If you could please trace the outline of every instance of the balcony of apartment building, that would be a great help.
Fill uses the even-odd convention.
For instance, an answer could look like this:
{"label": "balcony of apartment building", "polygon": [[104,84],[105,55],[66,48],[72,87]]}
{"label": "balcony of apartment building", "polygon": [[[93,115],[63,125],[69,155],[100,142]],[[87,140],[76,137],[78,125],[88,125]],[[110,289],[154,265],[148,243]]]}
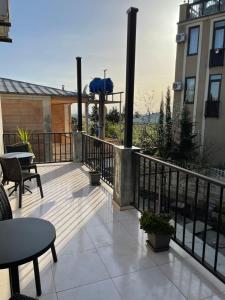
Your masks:
{"label": "balcony of apartment building", "polygon": [[[156,159],[134,151],[131,158],[133,171],[121,176],[120,169],[124,161],[127,167],[127,156],[121,155],[121,147],[82,133],[82,163],[73,162],[74,154],[72,149],[71,157],[62,146],[63,160],[58,156],[53,158],[50,164],[48,159],[37,165],[43,186],[44,198],[40,199],[39,191],[33,181],[27,183],[33,194],[26,192],[23,196],[23,207],[18,209],[18,193],[13,193],[9,198],[14,218],[39,218],[50,221],[55,227],[57,237],[55,243],[58,262],[53,264],[49,251],[39,258],[39,263],[42,293],[39,299],[53,300],[84,299],[112,300],[165,299],[224,299],[225,293],[224,277],[225,273],[225,237],[224,192],[225,184],[208,177]],[[139,220],[141,211],[158,207],[160,202],[161,211],[169,212],[176,229],[168,252],[154,253],[146,243],[147,235],[140,229]],[[32,297],[36,297],[36,290],[32,262],[19,266],[21,293]],[[10,288],[7,268],[0,271],[0,299],[7,300],[10,296]],[[101,186],[90,186],[88,175],[89,170],[99,170],[101,175]],[[117,202],[121,183],[123,192],[132,195],[129,203]],[[71,134],[71,148],[75,149],[80,142],[73,140],[76,134]],[[125,182],[129,182],[132,180],[132,188],[128,192]],[[5,185],[6,192],[11,185]]]}
{"label": "balcony of apartment building", "polygon": [[187,18],[189,19],[193,19],[218,13],[225,11],[225,1],[223,0],[199,0],[201,1],[195,0],[189,0],[187,6]]}

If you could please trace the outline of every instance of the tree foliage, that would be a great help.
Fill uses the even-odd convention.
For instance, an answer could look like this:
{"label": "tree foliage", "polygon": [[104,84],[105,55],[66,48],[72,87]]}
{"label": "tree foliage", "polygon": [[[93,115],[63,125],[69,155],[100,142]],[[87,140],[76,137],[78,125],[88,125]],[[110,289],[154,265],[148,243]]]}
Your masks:
{"label": "tree foliage", "polygon": [[197,135],[193,133],[193,122],[191,122],[190,118],[189,113],[186,107],[184,107],[181,118],[180,125],[180,140],[178,146],[178,152],[177,154],[179,159],[185,161],[192,161],[196,159],[198,146],[195,139]]}
{"label": "tree foliage", "polygon": [[160,109],[159,122],[157,128],[157,140],[158,156],[163,157],[164,157],[165,149],[165,140],[164,123],[164,104],[163,97],[160,104]]}
{"label": "tree foliage", "polygon": [[99,115],[97,105],[95,105],[92,107],[92,111],[90,115],[90,120],[95,123],[99,121]]}
{"label": "tree foliage", "polygon": [[118,108],[114,107],[108,112],[110,113],[107,113],[106,118],[107,121],[113,123],[113,124],[118,123],[119,123],[120,119],[120,114],[117,109]]}
{"label": "tree foliage", "polygon": [[166,102],[165,107],[166,111],[165,120],[165,152],[167,157],[170,156],[171,152],[172,144],[172,125],[171,108],[171,94],[169,86],[167,89],[166,98],[165,96]]}

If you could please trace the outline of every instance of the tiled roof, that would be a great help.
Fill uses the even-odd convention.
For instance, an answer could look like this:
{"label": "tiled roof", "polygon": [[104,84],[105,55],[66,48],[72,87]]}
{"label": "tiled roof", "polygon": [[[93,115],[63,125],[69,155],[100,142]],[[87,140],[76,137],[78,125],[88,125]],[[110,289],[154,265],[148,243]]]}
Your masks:
{"label": "tiled roof", "polygon": [[56,96],[62,96],[66,97],[71,96],[77,96],[77,93],[60,89],[34,84],[15,80],[3,78],[0,78],[0,94],[20,94],[27,95]]}

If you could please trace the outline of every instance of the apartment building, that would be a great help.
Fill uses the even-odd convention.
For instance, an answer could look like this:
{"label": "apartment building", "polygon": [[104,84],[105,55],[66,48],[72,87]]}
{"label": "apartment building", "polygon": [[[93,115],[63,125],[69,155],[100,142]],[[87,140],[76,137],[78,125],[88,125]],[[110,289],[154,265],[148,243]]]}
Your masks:
{"label": "apartment building", "polygon": [[202,0],[200,1],[190,1],[180,6],[180,13],[178,25],[177,42],[177,50],[175,80],[173,87],[174,89],[174,102],[173,113],[175,117],[180,115],[185,105],[188,109],[194,125],[194,130],[197,135],[202,155],[204,155],[212,162],[216,165],[225,165],[225,69],[224,65],[225,47],[225,0]]}

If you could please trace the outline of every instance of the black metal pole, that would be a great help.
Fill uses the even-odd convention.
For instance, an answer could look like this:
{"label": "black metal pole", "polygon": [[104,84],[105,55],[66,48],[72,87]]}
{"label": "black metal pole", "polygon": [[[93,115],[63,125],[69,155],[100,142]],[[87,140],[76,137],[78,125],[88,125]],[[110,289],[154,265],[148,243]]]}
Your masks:
{"label": "black metal pole", "polygon": [[77,84],[78,102],[78,107],[77,105],[78,111],[78,122],[77,129],[78,131],[82,131],[82,90],[81,67],[81,57],[76,57],[77,63]]}
{"label": "black metal pole", "polygon": [[128,148],[132,148],[133,125],[133,119],[134,89],[135,67],[135,61],[136,39],[136,31],[137,15],[138,9],[132,7],[127,11],[128,15],[128,19],[127,40],[127,50],[126,73],[126,85],[125,108],[125,125],[124,142],[124,146]]}

